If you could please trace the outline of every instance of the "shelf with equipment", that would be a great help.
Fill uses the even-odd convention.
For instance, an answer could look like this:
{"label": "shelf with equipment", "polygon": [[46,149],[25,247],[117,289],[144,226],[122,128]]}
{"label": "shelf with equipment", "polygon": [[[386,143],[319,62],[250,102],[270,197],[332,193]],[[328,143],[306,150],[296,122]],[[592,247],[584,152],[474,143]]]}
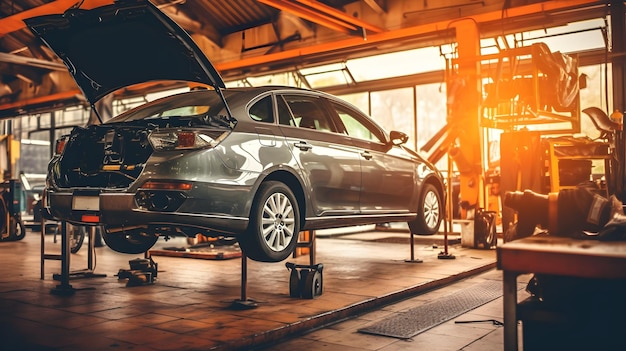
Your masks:
{"label": "shelf with equipment", "polygon": [[[549,178],[550,192],[557,192],[563,189],[574,188],[581,183],[592,180],[593,161],[602,161],[605,166],[601,175],[606,180],[611,167],[610,161],[612,157],[610,145],[606,142],[590,141],[586,139],[578,140],[574,138],[544,138],[543,140],[546,146],[547,157],[546,161],[549,174]],[[605,182],[599,182],[599,189],[608,194]]]}

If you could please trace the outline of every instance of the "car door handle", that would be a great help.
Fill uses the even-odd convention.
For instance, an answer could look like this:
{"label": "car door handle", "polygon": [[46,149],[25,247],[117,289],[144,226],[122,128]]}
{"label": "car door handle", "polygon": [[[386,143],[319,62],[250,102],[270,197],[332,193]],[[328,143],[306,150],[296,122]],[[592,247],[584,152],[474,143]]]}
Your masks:
{"label": "car door handle", "polygon": [[303,151],[307,151],[311,149],[312,149],[312,145],[306,142],[301,141],[296,143],[293,145]]}
{"label": "car door handle", "polygon": [[362,152],[361,151],[361,156],[367,160],[371,160],[373,156],[370,152],[366,151]]}

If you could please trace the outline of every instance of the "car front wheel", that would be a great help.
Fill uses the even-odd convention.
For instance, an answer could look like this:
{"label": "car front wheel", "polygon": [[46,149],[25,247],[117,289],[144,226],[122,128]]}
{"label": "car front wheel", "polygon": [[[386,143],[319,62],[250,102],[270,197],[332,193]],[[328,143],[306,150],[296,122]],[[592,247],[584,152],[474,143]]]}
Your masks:
{"label": "car front wheel", "polygon": [[294,194],[285,184],[275,181],[267,181],[261,185],[255,197],[250,216],[248,231],[239,237],[239,243],[245,255],[255,261],[268,262],[279,262],[289,257],[297,244],[300,225],[300,217],[298,203]]}
{"label": "car front wheel", "polygon": [[443,217],[444,209],[441,196],[433,184],[425,184],[420,195],[420,199],[417,217],[412,221],[408,222],[411,233],[422,235],[432,235],[438,232]]}
{"label": "car front wheel", "polygon": [[132,254],[137,254],[146,252],[157,242],[158,236],[140,229],[136,229],[117,232],[110,232],[105,228],[102,233],[102,236],[107,246],[113,250],[121,253]]}

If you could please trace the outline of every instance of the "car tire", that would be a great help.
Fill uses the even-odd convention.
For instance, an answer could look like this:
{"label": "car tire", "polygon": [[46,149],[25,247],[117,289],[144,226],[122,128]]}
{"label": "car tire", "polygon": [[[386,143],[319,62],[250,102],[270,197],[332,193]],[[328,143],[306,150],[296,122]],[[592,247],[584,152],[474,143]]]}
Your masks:
{"label": "car tire", "polygon": [[22,240],[25,236],[26,233],[25,226],[22,220],[11,217],[10,220],[11,226],[10,228],[11,232],[11,236],[16,240]]}
{"label": "car tire", "polygon": [[129,254],[137,254],[146,252],[158,241],[158,236],[140,229],[128,230],[120,232],[110,232],[105,228],[102,232],[102,237],[108,247],[117,252]]}
{"label": "car tire", "polygon": [[280,262],[291,255],[296,246],[300,229],[300,216],[298,204],[295,196],[289,187],[279,181],[268,181],[261,184],[253,202],[248,230],[240,236],[239,242],[244,254],[252,260],[264,262]]}
{"label": "car tire", "polygon": [[413,221],[408,222],[411,233],[419,235],[432,235],[438,232],[442,219],[443,221],[444,207],[442,201],[442,197],[433,184],[424,184],[423,188],[420,194],[417,216]]}
{"label": "car tire", "polygon": [[[82,226],[76,226],[68,224],[67,229],[69,233],[70,247],[70,252],[74,254],[78,252],[82,246],[85,236],[85,228]],[[54,229],[55,243],[56,241],[56,235],[62,236],[62,232],[61,223],[59,223]]]}
{"label": "car tire", "polygon": [[85,238],[86,234],[86,228],[82,226],[73,226],[71,230],[70,237],[71,241],[70,242],[70,252],[73,253],[77,253],[80,249],[81,248]]}

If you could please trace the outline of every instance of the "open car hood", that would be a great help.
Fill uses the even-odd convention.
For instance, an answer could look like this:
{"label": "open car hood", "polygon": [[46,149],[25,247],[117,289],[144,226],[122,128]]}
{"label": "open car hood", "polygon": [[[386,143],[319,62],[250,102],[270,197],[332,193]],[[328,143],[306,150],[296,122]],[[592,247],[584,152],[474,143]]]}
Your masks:
{"label": "open car hood", "polygon": [[62,14],[44,15],[23,20],[30,30],[61,58],[91,105],[113,91],[135,84],[159,80],[173,80],[195,82],[213,86],[217,90],[225,86],[221,77],[207,58],[184,30],[147,0],[122,0],[113,4],[89,10],[79,9],[70,9]]}

